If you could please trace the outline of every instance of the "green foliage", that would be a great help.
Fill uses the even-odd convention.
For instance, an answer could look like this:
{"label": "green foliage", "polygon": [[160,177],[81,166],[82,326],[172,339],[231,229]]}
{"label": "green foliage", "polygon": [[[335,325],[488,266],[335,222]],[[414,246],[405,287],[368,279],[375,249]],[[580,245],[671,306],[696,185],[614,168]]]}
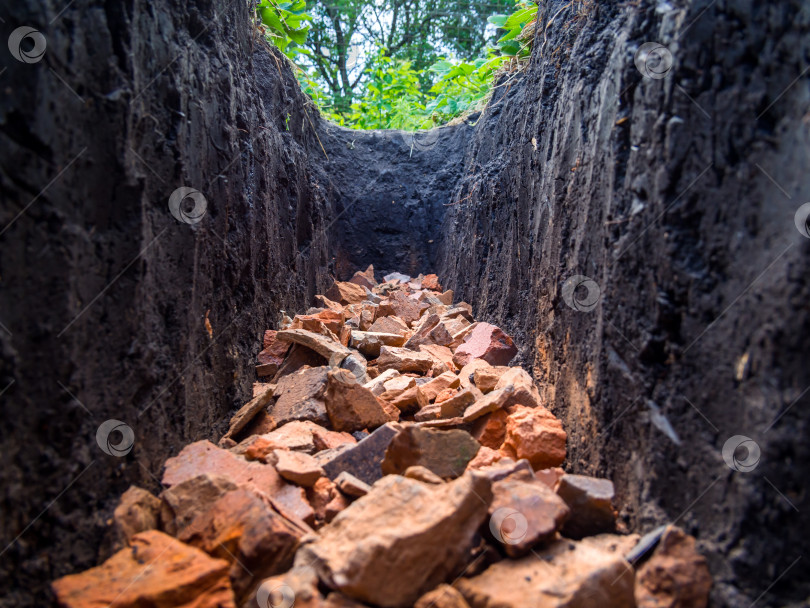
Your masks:
{"label": "green foliage", "polygon": [[[312,99],[326,118],[342,125],[360,129],[423,129],[442,124],[478,107],[491,89],[495,75],[504,64],[529,55],[533,30],[526,29],[536,20],[538,6],[525,0],[495,0],[499,6],[516,6],[514,13],[489,15],[488,22],[498,28],[499,38],[494,37],[485,45],[483,3],[470,0],[329,0],[329,4],[304,0],[285,2],[261,0],[257,8],[268,39],[299,65],[298,78],[302,88]],[[430,41],[436,38],[431,19],[451,30],[469,19],[479,24],[478,35],[465,37],[456,32],[444,49],[461,50],[472,48],[484,56],[471,61],[453,60],[439,54]],[[418,31],[425,35],[416,41],[412,30],[397,31],[396,24],[400,9],[409,12],[405,24],[421,14],[424,18]],[[423,14],[454,2],[466,3],[472,14]],[[384,36],[375,36],[370,23],[376,21],[383,28],[385,14],[390,28],[387,38],[392,45],[383,43]],[[358,46],[377,49],[357,62]],[[366,31],[362,46],[353,41],[356,33]]]}
{"label": "green foliage", "polygon": [[306,0],[295,0],[291,2],[277,2],[273,0],[262,0],[256,7],[262,23],[266,26],[265,34],[275,45],[292,59],[297,55],[308,53],[302,47],[307,37],[310,26],[306,22],[312,22],[312,16],[306,12]]}
{"label": "green foliage", "polygon": [[530,54],[530,43],[526,42],[522,44],[518,38],[525,27],[536,19],[538,5],[526,2],[519,2],[519,9],[509,15],[499,14],[489,17],[488,21],[500,29],[507,31],[497,42],[497,47],[503,55],[524,57]]}

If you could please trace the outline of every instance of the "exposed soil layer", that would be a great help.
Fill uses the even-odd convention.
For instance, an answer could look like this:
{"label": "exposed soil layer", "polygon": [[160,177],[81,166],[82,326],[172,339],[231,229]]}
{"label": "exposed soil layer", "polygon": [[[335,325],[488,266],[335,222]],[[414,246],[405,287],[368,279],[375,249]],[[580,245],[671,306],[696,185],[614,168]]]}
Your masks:
{"label": "exposed soil layer", "polygon": [[[3,41],[19,25],[37,26],[47,38],[47,53],[40,63],[25,65],[5,55],[0,116],[2,144],[2,245],[0,249],[2,362],[0,376],[4,415],[0,443],[5,463],[0,474],[3,605],[42,605],[52,578],[96,564],[104,526],[118,494],[134,482],[152,488],[163,460],[189,441],[222,433],[222,420],[250,394],[251,362],[276,309],[300,309],[328,285],[329,245],[324,229],[335,213],[318,188],[322,173],[308,161],[322,153],[304,112],[305,101],[288,67],[251,40],[246,4],[192,2],[80,3],[64,7],[17,3],[4,9]],[[109,457],[96,446],[96,430],[107,418],[123,421],[135,430],[135,449],[124,458]],[[181,185],[199,189],[207,199],[206,215],[196,224],[180,223],[169,211],[167,200]]]}
{"label": "exposed soil layer", "polygon": [[[551,406],[570,432],[567,468],[613,479],[630,529],[645,531],[655,522],[676,520],[700,540],[716,579],[713,594],[716,605],[749,605],[789,568],[761,603],[784,604],[805,599],[810,591],[803,535],[788,532],[810,527],[805,485],[810,474],[807,421],[810,338],[810,284],[807,280],[810,242],[794,228],[794,214],[810,191],[806,80],[794,81],[807,68],[808,14],[796,3],[667,3],[620,6],[601,2],[577,18],[559,1],[545,5],[544,23],[562,9],[554,24],[538,37],[528,70],[501,87],[479,121],[454,200],[468,199],[447,211],[439,275],[479,316],[505,327],[525,349],[519,355],[546,389]],[[671,49],[675,63],[665,79],[643,78],[632,62],[635,51],[644,41],[659,41]],[[752,438],[761,448],[760,466],[748,473],[732,471],[721,458],[725,441],[736,434]],[[562,285],[575,274],[592,278],[601,294],[594,309],[583,313],[567,305]],[[588,309],[586,285],[574,296]],[[669,423],[677,442],[664,433]]]}
{"label": "exposed soil layer", "polygon": [[[320,121],[282,58],[252,40],[246,6],[192,0],[180,5],[159,0],[145,4],[77,3],[64,9],[10,4],[0,27],[5,40],[18,25],[37,26],[48,38],[44,61],[29,66],[7,57],[1,77],[9,94],[0,99],[2,218],[0,258],[0,388],[6,422],[1,431],[2,573],[8,589],[2,605],[41,605],[50,579],[95,565],[109,509],[131,482],[150,488],[161,462],[188,442],[221,435],[223,420],[250,396],[250,362],[276,309],[304,310],[314,294],[366,264],[415,273],[437,266],[442,282],[474,306],[476,317],[500,324],[523,348],[516,361],[531,369],[570,435],[566,468],[613,479],[627,526],[640,531],[673,520],[697,537],[710,558],[716,605],[748,605],[779,578],[757,605],[783,605],[810,595],[801,531],[808,529],[807,364],[810,341],[809,242],[793,226],[793,215],[810,190],[806,71],[809,15],[798,3],[545,3],[534,49],[527,71],[504,78],[483,115],[415,141],[401,133],[351,133]],[[107,457],[96,446],[96,428],[111,417],[133,427],[137,446],[124,458]],[[731,435],[747,435],[762,447],[761,464],[751,473],[734,472],[724,464],[720,450]],[[666,79],[642,78],[632,59],[644,41],[664,42],[675,58]],[[209,204],[201,222],[182,224],[169,213],[167,200],[181,185],[200,189]],[[589,276],[601,295],[590,313],[568,307],[561,286],[572,274]]]}

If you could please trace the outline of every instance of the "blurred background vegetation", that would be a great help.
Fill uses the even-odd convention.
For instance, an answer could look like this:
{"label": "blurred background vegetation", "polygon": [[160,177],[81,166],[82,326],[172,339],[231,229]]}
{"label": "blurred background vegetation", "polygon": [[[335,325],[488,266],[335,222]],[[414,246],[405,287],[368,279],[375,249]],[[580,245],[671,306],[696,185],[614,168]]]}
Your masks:
{"label": "blurred background vegetation", "polygon": [[479,107],[490,92],[496,73],[517,68],[529,57],[538,5],[528,0],[295,0],[285,2],[274,0],[253,0],[254,19],[261,34],[295,63],[298,80],[326,118],[345,126],[362,129],[393,128],[409,130],[431,128]]}

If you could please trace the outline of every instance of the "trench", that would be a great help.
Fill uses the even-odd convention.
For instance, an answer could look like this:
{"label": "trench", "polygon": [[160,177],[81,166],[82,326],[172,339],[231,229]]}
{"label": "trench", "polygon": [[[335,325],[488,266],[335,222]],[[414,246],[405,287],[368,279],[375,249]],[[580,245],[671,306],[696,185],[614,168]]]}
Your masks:
{"label": "trench", "polygon": [[[278,311],[303,312],[332,283],[371,263],[380,271],[435,272],[479,318],[501,326],[520,346],[515,362],[530,371],[542,397],[569,433],[566,470],[613,479],[623,525],[639,532],[673,520],[697,538],[714,578],[712,605],[782,605],[803,601],[810,592],[801,530],[808,528],[807,355],[810,332],[807,240],[795,228],[792,217],[810,189],[807,121],[807,15],[798,1],[772,4],[679,2],[595,5],[586,20],[540,32],[527,70],[503,79],[485,110],[429,134],[347,131],[325,122],[300,90],[282,56],[253,40],[245,7],[193,0],[181,8],[168,2],[76,5],[64,10],[21,3],[7,9],[4,36],[19,24],[35,23],[47,34],[50,50],[41,64],[29,65],[7,59],[0,110],[2,139],[3,247],[0,256],[2,447],[2,574],[12,583],[1,604],[31,606],[50,596],[49,581],[96,564],[116,498],[131,484],[155,488],[163,461],[191,441],[222,436],[232,413],[251,396],[254,357],[265,329],[279,327]],[[676,66],[666,79],[645,79],[632,63],[634,50],[649,39],[675,48]],[[121,460],[98,452],[94,433],[108,419],[123,420],[134,429],[138,448]],[[755,439],[763,454],[757,469],[745,474],[725,466],[721,448],[736,434]],[[166,204],[178,187],[195,187],[207,198],[206,211],[200,222],[177,221]],[[587,312],[571,305],[563,286],[571,276],[589,277],[599,289],[599,306]],[[551,1],[543,9],[546,20],[566,4]]]}

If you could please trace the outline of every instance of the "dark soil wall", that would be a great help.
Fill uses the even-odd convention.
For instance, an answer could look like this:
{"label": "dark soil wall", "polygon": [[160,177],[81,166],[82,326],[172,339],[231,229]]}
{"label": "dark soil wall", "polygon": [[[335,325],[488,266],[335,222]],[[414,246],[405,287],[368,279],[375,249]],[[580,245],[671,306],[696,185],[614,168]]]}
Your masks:
{"label": "dark soil wall", "polygon": [[335,200],[336,222],[333,238],[337,240],[340,253],[336,263],[338,278],[346,280],[358,269],[373,263],[379,276],[396,271],[417,275],[435,271],[442,238],[442,220],[462,171],[464,152],[473,133],[476,116],[470,116],[465,122],[415,134],[399,131],[363,131],[351,130],[324,123],[319,130],[329,160],[323,164],[331,185],[330,198]]}
{"label": "dark soil wall", "polygon": [[[0,429],[0,510],[2,605],[45,605],[51,579],[95,565],[105,520],[120,493],[132,482],[155,489],[162,461],[190,440],[218,437],[231,412],[248,397],[262,330],[274,325],[278,308],[301,309],[328,284],[328,262],[334,255],[324,229],[335,212],[322,196],[323,175],[308,157],[320,150],[299,89],[282,59],[251,42],[246,4],[239,2],[103,2],[78,0],[72,3],[11,3],[3,8],[0,116],[2,210],[0,214],[1,398],[4,422]],[[17,62],[4,45],[11,31],[22,24],[38,28],[48,40],[45,58],[35,65]],[[106,455],[96,444],[96,429],[107,419],[118,419],[134,429],[135,447],[123,459]],[[177,222],[168,209],[169,196],[181,185],[199,189],[208,201],[206,215],[194,225]]]}
{"label": "dark soil wall", "polygon": [[[573,17],[571,3],[551,2],[542,9],[544,24],[562,9],[548,30],[537,34],[529,70],[504,82],[479,122],[455,196],[466,201],[448,209],[439,276],[484,318],[504,325],[523,348],[519,357],[545,386],[549,402],[569,432],[567,469],[608,476],[616,483],[625,523],[642,532],[661,522],[676,521],[699,538],[715,577],[714,604],[747,607],[782,576],[757,605],[781,606],[806,599],[810,591],[805,539],[810,520],[806,481],[810,476],[808,430],[810,326],[809,241],[794,228],[794,214],[810,193],[808,121],[808,13],[799,2],[682,2],[590,3],[585,14]],[[675,65],[665,79],[644,79],[632,61],[637,47],[647,41],[661,42],[671,49]],[[750,473],[732,471],[721,458],[725,441],[736,434],[752,438],[761,448],[761,464]],[[565,303],[561,286],[572,275],[588,275],[598,286],[602,295],[592,312],[575,311]],[[668,422],[680,444],[664,434]]]}

